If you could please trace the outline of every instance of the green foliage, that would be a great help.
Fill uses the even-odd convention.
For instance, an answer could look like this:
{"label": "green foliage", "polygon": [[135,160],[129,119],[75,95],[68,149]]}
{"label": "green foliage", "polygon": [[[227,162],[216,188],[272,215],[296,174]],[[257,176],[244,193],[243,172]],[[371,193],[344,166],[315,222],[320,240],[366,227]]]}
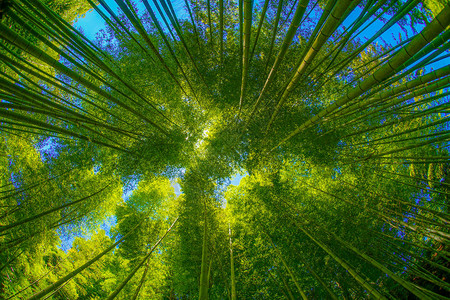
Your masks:
{"label": "green foliage", "polygon": [[[260,12],[264,2],[185,1],[186,8],[172,8],[172,1],[137,4],[127,0],[116,0],[119,10],[112,9],[108,1],[17,0],[9,4],[0,25],[0,133],[0,298],[101,299],[301,299],[384,299],[443,299],[449,296],[449,166],[448,93],[450,69],[447,65],[450,7],[445,1],[410,1],[291,1],[267,2],[267,12]],[[94,42],[86,39],[69,24],[93,7],[108,24]],[[378,36],[397,24],[404,32],[410,26],[415,36],[401,37],[398,45],[391,46]],[[245,174],[238,186],[229,185],[234,174]],[[364,30],[373,21],[378,30]],[[421,34],[416,34],[420,25],[427,24]],[[179,184],[182,195],[174,193]],[[352,22],[344,21],[351,14]]]}

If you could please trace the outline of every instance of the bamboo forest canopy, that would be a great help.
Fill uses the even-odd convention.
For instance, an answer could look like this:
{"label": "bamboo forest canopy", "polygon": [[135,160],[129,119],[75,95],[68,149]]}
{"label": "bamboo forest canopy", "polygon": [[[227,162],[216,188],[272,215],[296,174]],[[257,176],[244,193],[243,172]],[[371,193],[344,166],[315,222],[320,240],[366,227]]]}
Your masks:
{"label": "bamboo forest canopy", "polygon": [[[235,0],[151,0],[0,0],[0,299],[428,299],[450,298],[450,165],[449,161],[450,5],[447,0]],[[87,12],[100,17],[105,26],[90,40],[73,23]],[[239,184],[229,184],[234,177],[242,178]]]}

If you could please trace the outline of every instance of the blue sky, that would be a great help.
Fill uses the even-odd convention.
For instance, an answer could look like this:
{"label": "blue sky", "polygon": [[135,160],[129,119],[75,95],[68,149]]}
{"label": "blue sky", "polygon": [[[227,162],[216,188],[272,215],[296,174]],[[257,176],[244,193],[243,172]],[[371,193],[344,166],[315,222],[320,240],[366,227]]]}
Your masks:
{"label": "blue sky", "polygon": [[[93,9],[90,9],[84,16],[75,21],[74,27],[78,28],[78,27],[82,28],[83,32],[85,36],[92,40],[96,37],[96,35],[100,30],[105,28],[105,22],[101,16]],[[186,13],[184,7],[184,0],[172,0],[171,2],[177,15],[178,19],[186,17]],[[114,0],[105,0],[109,7],[117,14],[118,7]],[[140,3],[137,4],[139,16],[146,12],[145,6],[139,1],[135,1]],[[151,0],[148,0],[149,3],[163,27],[162,20]],[[102,9],[107,15],[106,11]],[[98,8],[101,8],[100,4]]]}

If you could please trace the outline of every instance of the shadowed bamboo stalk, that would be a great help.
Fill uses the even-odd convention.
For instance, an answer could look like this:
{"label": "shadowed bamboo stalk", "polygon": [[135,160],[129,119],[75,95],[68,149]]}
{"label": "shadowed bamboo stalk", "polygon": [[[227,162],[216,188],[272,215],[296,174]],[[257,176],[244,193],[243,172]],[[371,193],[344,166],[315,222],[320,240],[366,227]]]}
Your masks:
{"label": "shadowed bamboo stalk", "polygon": [[[339,200],[350,204],[351,205],[356,205],[362,209],[367,211],[373,213],[381,223],[387,222],[391,224],[398,224],[395,226],[404,226],[408,228],[413,231],[419,232],[425,235],[440,241],[446,238],[449,235],[442,231],[429,228],[428,224],[430,224],[430,222],[423,221],[423,218],[418,218],[416,215],[416,220],[422,224],[426,222],[425,226],[412,226],[408,224],[401,219],[398,220],[391,216],[385,213],[390,213],[399,217],[403,219],[403,214],[399,213],[385,207],[382,211],[375,209],[366,207],[362,204],[354,201],[348,200],[347,197],[341,197],[337,195],[323,190],[307,184],[306,185],[315,190]],[[435,222],[431,222],[433,225],[446,226]]]}
{"label": "shadowed bamboo stalk", "polygon": [[[52,79],[48,73],[43,73],[41,74],[10,58],[0,53],[0,60],[1,60],[11,67],[14,66],[17,70],[19,69],[39,79],[44,81],[58,89],[63,91],[76,97],[82,100],[96,108],[114,117],[119,121],[124,123],[130,125],[129,123],[125,121],[120,117],[113,113],[98,105],[93,101],[82,95],[80,90],[74,89],[78,92],[74,92],[73,90],[63,86],[64,82],[59,83],[56,78],[56,81]],[[64,100],[66,104],[76,108],[84,112],[84,110],[71,103]],[[23,73],[19,74],[16,70],[16,74],[20,75]],[[40,98],[43,95],[39,95]],[[73,111],[69,111],[72,113]],[[46,76],[42,75],[45,74]],[[100,100],[97,101],[100,102]]]}
{"label": "shadowed bamboo stalk", "polygon": [[123,148],[112,145],[99,140],[88,137],[77,133],[73,131],[68,130],[37,120],[26,115],[17,113],[10,110],[4,110],[0,109],[0,115],[6,120],[3,122],[7,122],[6,119],[15,120],[26,124],[30,124],[34,125],[38,128],[43,130],[53,132],[71,137],[74,137],[88,142],[92,142],[106,147],[124,152],[130,152]]}
{"label": "shadowed bamboo stalk", "polygon": [[[194,89],[184,70],[184,69],[178,59],[166,35],[160,25],[152,9],[147,0],[143,0],[144,5],[146,8],[152,20],[164,42],[169,52],[176,64],[180,70],[190,89],[193,94],[195,99],[198,101],[198,97],[197,97]],[[129,8],[134,11],[133,7]]]}
{"label": "shadowed bamboo stalk", "polygon": [[[439,265],[429,260],[414,256],[409,257],[410,251],[405,250],[405,249],[397,244],[393,244],[391,240],[381,239],[386,243],[386,247],[384,251],[385,255],[391,258],[392,260],[402,264],[406,262],[408,265],[408,270],[411,274],[419,276],[431,283],[450,292],[450,284],[437,277],[431,272],[427,270],[418,264],[416,260],[422,260],[426,263],[435,267]],[[426,294],[430,296],[430,299],[435,299],[442,295],[435,294],[434,295],[432,291],[421,288],[418,286],[411,283],[412,286]],[[387,251],[388,250],[400,252],[405,252],[400,255],[400,258]],[[393,268],[397,266],[388,262],[387,264]],[[448,270],[443,272],[448,273]]]}
{"label": "shadowed bamboo stalk", "polygon": [[431,138],[442,136],[443,134],[447,134],[450,133],[450,131],[446,130],[442,130],[444,131],[440,131],[423,135],[416,136],[412,137],[397,139],[389,141],[374,143],[369,146],[372,147],[377,147],[381,145],[385,145],[387,144],[392,145],[396,143],[402,143],[406,141],[412,141],[416,140],[421,141],[425,139],[425,140]]}
{"label": "shadowed bamboo stalk", "polygon": [[196,38],[198,47],[198,50],[201,51],[200,41],[199,38],[199,34],[198,32],[196,23],[193,16],[191,8],[188,2],[188,0],[184,0],[185,6],[187,8],[188,12],[191,22],[191,23],[193,27],[194,34]]}
{"label": "shadowed bamboo stalk", "polygon": [[208,24],[210,36],[210,41],[212,45],[214,44],[213,37],[213,31],[211,19],[211,0],[206,0],[207,2],[207,12]]}
{"label": "shadowed bamboo stalk", "polygon": [[[423,256],[419,255],[404,247],[400,245],[396,244],[391,240],[382,239],[384,241],[396,248],[394,251],[398,251],[399,250],[406,254],[415,260],[414,262],[411,262],[411,265],[415,265],[416,266],[421,267],[421,264],[417,263],[420,262],[430,265],[445,272],[446,274],[450,274],[450,269],[445,267],[445,266],[434,262],[427,258]],[[433,282],[437,285],[444,287],[448,290],[450,290],[450,284],[438,278],[435,278],[439,280]],[[433,274],[427,270],[423,273],[429,276],[433,276]],[[391,254],[392,258],[396,256]]]}
{"label": "shadowed bamboo stalk", "polygon": [[[410,202],[405,201],[391,195],[385,191],[374,190],[370,187],[365,187],[365,191],[370,195],[380,197],[389,201],[394,201],[397,203],[394,205],[404,205],[421,210],[422,210],[431,214],[442,221],[440,225],[449,223],[450,215],[443,212],[438,211]],[[353,187],[354,189],[359,187],[350,182],[343,180],[340,177],[339,180],[345,184]],[[377,188],[376,186],[372,188]]]}
{"label": "shadowed bamboo stalk", "polygon": [[441,135],[436,138],[427,140],[423,142],[413,144],[402,147],[388,151],[383,152],[370,155],[361,160],[364,160],[376,158],[401,152],[421,147],[439,143],[445,141],[449,141],[450,139],[450,134],[443,134],[445,135]]}
{"label": "shadowed bamboo stalk", "polygon": [[[104,64],[103,59],[97,58],[97,54],[100,54],[102,58],[107,60],[109,63],[116,64],[114,60],[101,49],[87,38],[59,15],[48,8],[45,4],[41,3],[36,3],[35,1],[31,4],[29,0],[20,0],[27,4],[31,11],[35,12],[36,14],[36,10],[32,9],[30,4],[36,5],[37,8],[47,15],[47,17],[43,19],[45,20],[49,26],[56,25],[52,28],[60,32],[63,32],[66,37],[71,41],[70,45],[74,44],[81,49],[89,52],[92,58],[95,58],[96,63]],[[47,19],[52,21],[47,21]]]}
{"label": "shadowed bamboo stalk", "polygon": [[378,235],[387,239],[386,241],[389,241],[392,245],[394,241],[396,241],[402,243],[411,245],[418,248],[424,249],[431,252],[431,253],[435,253],[444,259],[448,261],[450,261],[450,252],[448,252],[444,250],[440,250],[423,245],[413,242],[409,241],[405,239],[401,239],[396,237],[390,236],[381,232],[377,231],[371,231]]}
{"label": "shadowed bamboo stalk", "polygon": [[[383,265],[360,251],[348,243],[339,238],[337,235],[329,231],[324,231],[332,235],[335,239],[346,247],[360,256],[374,266],[387,274],[403,286],[414,294],[420,297],[420,299],[433,299],[427,296],[426,291],[422,291],[418,289],[413,285],[399,277]],[[327,246],[321,242],[313,239],[311,234],[306,231],[303,226],[299,225],[295,220],[294,222],[296,226],[302,230],[305,234],[318,243],[319,246],[324,250],[331,256],[336,259],[337,258],[327,251]],[[320,224],[313,223],[317,226],[320,227]],[[335,195],[330,194],[328,195],[336,197]],[[321,228],[321,232],[325,229]],[[398,252],[398,249],[394,250]],[[329,194],[323,191],[322,192]]]}
{"label": "shadowed bamboo stalk", "polygon": [[[0,96],[9,101],[12,104],[4,103],[0,103],[0,107],[5,108],[12,108],[17,110],[21,110],[29,112],[33,112],[54,117],[61,120],[68,121],[80,126],[80,122],[106,128],[117,133],[122,134],[131,138],[136,139],[136,137],[133,137],[129,134],[137,134],[126,130],[106,124],[106,120],[100,119],[98,121],[76,112],[73,110],[57,103],[54,99],[50,100],[46,99],[43,95],[28,88],[19,88],[18,84],[12,84],[9,82],[0,78],[0,87],[6,87],[6,91],[9,88],[15,92],[16,94],[21,96],[20,98],[1,93]],[[62,98],[50,91],[44,89],[47,93],[47,94],[65,103],[65,99]],[[21,76],[26,79],[31,83],[35,84],[33,81],[24,75]],[[87,113],[93,117],[96,118],[93,114]],[[96,131],[91,128],[87,129],[96,132]],[[49,104],[47,106],[43,105],[43,103]],[[22,100],[26,100],[25,104]],[[85,111],[80,108],[83,113]],[[18,71],[17,69],[18,74],[22,74]],[[97,134],[101,135],[98,131]]]}
{"label": "shadowed bamboo stalk", "polygon": [[330,288],[318,274],[304,261],[302,259],[302,263],[304,264],[306,268],[313,276],[322,286],[327,292],[331,299],[336,300],[338,300],[337,296],[334,293]]}
{"label": "shadowed bamboo stalk", "polygon": [[[238,0],[238,10],[239,28],[239,52],[241,56],[242,58],[243,56],[243,24],[244,20],[243,7],[243,0]],[[242,65],[243,61],[241,58],[240,63],[240,71],[242,74]]]}
{"label": "shadowed bamboo stalk", "polygon": [[428,183],[434,183],[440,185],[445,186],[450,188],[450,183],[443,182],[430,179],[431,178],[425,178],[409,175],[411,174],[403,174],[391,172],[383,169],[380,170],[381,173],[385,173],[393,175],[396,175],[405,178],[414,179],[420,181],[420,182],[425,181]]}

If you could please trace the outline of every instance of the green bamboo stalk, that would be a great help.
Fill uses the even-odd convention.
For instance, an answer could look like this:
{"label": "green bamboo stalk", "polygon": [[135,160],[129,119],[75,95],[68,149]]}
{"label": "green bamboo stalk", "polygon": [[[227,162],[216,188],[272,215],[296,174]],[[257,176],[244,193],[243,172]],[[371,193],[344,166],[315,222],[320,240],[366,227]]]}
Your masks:
{"label": "green bamboo stalk", "polygon": [[[70,24],[57,14],[47,8],[46,11],[51,12],[52,18],[50,19],[56,18],[58,23],[60,27],[71,39],[74,43],[76,45],[82,49],[89,50],[89,52],[95,56],[99,54],[110,63],[115,64],[115,61],[101,49],[98,47]],[[36,5],[43,5],[44,7],[48,7],[44,4],[34,3]],[[25,0],[28,4],[31,1]],[[102,59],[96,60],[102,62]],[[44,18],[45,21],[48,18]],[[35,12],[37,10],[32,10]],[[47,23],[50,25],[52,23]]]}
{"label": "green bamboo stalk", "polygon": [[[446,108],[450,105],[445,103],[436,107],[432,107],[423,111],[418,112],[413,114],[406,117],[402,117],[399,121],[399,119],[395,119],[389,122],[385,122],[379,125],[371,126],[372,127],[362,129],[349,134],[345,135],[345,139],[346,138],[360,134],[364,133],[368,133],[375,130],[399,124],[399,122],[403,122],[410,121],[415,119],[419,119],[424,116],[428,116],[434,113],[439,112],[442,108]],[[411,132],[417,131],[413,128]]]}
{"label": "green bamboo stalk", "polygon": [[[371,189],[369,192],[373,195],[380,197],[389,201],[395,201],[399,204],[400,204],[416,208],[419,210],[422,210],[432,214],[434,216],[440,219],[444,224],[450,222],[447,220],[450,216],[450,215],[446,214],[447,213],[437,211],[423,206],[418,205],[414,203],[405,201],[398,198],[394,196],[390,195],[385,191],[379,191],[377,186],[372,185],[376,190]],[[347,185],[352,186],[357,189],[357,186],[350,182],[346,181],[341,178],[339,178],[340,181]],[[367,188],[364,189],[367,190]]]}
{"label": "green bamboo stalk", "polygon": [[232,243],[231,226],[229,223],[229,235],[230,251],[230,255],[231,281],[231,300],[235,300],[237,299],[236,290],[236,281],[235,274],[234,261]]}
{"label": "green bamboo stalk", "polygon": [[244,0],[244,17],[243,40],[243,61],[242,65],[243,65],[242,71],[241,82],[241,89],[239,105],[239,110],[238,117],[241,111],[244,100],[247,82],[249,65],[250,36],[251,32],[252,20],[252,14],[253,0]]}
{"label": "green bamboo stalk", "polygon": [[331,231],[328,231],[333,237],[337,241],[361,257],[372,265],[380,270],[389,276],[398,283],[406,289],[415,295],[420,299],[432,299],[422,292],[413,286],[408,282],[397,275],[382,264],[377,261],[369,256],[360,251],[355,247],[349,243],[345,241]]}
{"label": "green bamboo stalk", "polygon": [[287,285],[287,284],[284,279],[280,275],[280,277],[282,280],[286,290],[288,294],[282,289],[280,284],[275,278],[272,274],[270,270],[267,271],[270,276],[274,282],[276,282],[280,287],[280,289],[287,299],[294,300],[295,300],[294,295],[293,297],[292,293]]}
{"label": "green bamboo stalk", "polygon": [[170,136],[168,132],[138,111],[118,99],[114,98],[108,93],[86,79],[75,71],[71,70],[47,54],[42,50],[34,46],[2,23],[0,23],[0,36],[38,59],[44,62],[77,81],[86,87],[93,90],[99,95],[104,97],[120,106],[149,123],[159,131],[165,135]]}
{"label": "green bamboo stalk", "polygon": [[[426,85],[422,88],[414,92],[412,92],[399,98],[398,96],[392,96],[388,98],[384,98],[380,101],[384,102],[385,104],[371,111],[354,118],[348,122],[341,125],[340,127],[348,126],[357,122],[360,120],[367,120],[369,116],[371,116],[380,112],[385,116],[387,112],[381,112],[414,98],[440,90],[446,87],[450,82],[450,75],[437,81],[431,84]],[[446,94],[440,94],[442,95],[437,95],[430,98],[426,98],[424,102],[429,102],[446,96]],[[421,103],[417,102],[413,105],[420,105]],[[404,106],[399,107],[405,109],[408,105]]]}
{"label": "green bamboo stalk", "polygon": [[199,37],[199,33],[198,32],[196,23],[193,16],[191,8],[188,2],[188,0],[184,0],[185,6],[187,8],[188,12],[191,22],[192,26],[193,26],[194,34],[196,37],[197,42],[198,46],[198,50],[200,51],[201,49]]}
{"label": "green bamboo stalk", "polygon": [[394,243],[392,242],[395,241],[406,244],[411,245],[418,248],[424,249],[428,251],[436,253],[436,255],[438,255],[444,259],[448,261],[450,261],[450,252],[444,251],[445,250],[437,251],[439,250],[423,245],[425,244],[420,244],[404,239],[402,239],[387,235],[381,232],[377,231],[373,231],[374,233],[386,238],[387,238],[390,243]]}
{"label": "green bamboo stalk", "polygon": [[111,245],[103,251],[87,262],[73,271],[63,277],[53,284],[30,297],[28,300],[36,300],[41,298],[52,292],[67,281],[74,277],[80,273],[91,265],[96,262],[106,254],[113,249],[123,241],[129,236],[144,222],[145,218],[136,225],[126,234],[116,242]]}
{"label": "green bamboo stalk", "polygon": [[223,41],[224,35],[224,0],[219,0],[219,35],[220,49],[220,62],[223,66],[224,59],[223,61],[224,49],[224,45]]}
{"label": "green bamboo stalk", "polygon": [[374,154],[369,157],[363,158],[365,159],[374,158],[388,155],[405,151],[425,146],[439,143],[440,142],[446,141],[450,140],[450,134],[446,134],[439,137],[422,142],[413,144],[399,148],[388,151],[375,154]]}
{"label": "green bamboo stalk", "polygon": [[[117,79],[147,104],[161,116],[169,122],[174,123],[169,119],[151,103],[131,86],[126,82],[97,57],[92,50],[86,52],[86,47],[84,52],[79,52],[80,55],[87,57],[88,61],[94,57],[93,61],[97,64],[97,66],[104,70],[109,74],[110,74]],[[134,100],[122,92],[118,90],[96,74],[95,70],[90,70],[80,64],[75,60],[71,57],[67,55],[48,41],[48,39],[44,37],[41,37],[38,33],[31,29],[32,34],[40,38],[41,40],[55,51],[86,72],[112,89],[115,90],[124,96],[128,98],[133,102],[135,102]],[[50,11],[45,5],[38,1],[34,3],[39,10],[44,12],[48,18],[54,22],[58,23],[59,19],[55,17],[55,14]]]}
{"label": "green bamboo stalk", "polygon": [[312,234],[311,234],[305,229],[301,226],[295,222],[295,225],[317,245],[329,255],[340,265],[363,287],[377,299],[387,299],[374,288],[355,271],[347,262],[339,257],[327,246],[319,240],[314,238]]}
{"label": "green bamboo stalk", "polygon": [[338,100],[334,103],[321,111],[316,115],[305,122],[292,132],[284,139],[275,146],[271,151],[275,150],[277,148],[305,129],[310,127],[317,123],[326,115],[334,111],[343,105],[351,101],[386,79],[391,76],[394,71],[428,43],[432,41],[435,37],[441,33],[450,22],[450,4],[448,4],[435,19],[422,30],[422,32],[414,37],[413,40],[394,56],[392,60],[385,64],[368,78],[360,83],[343,97]]}
{"label": "green bamboo stalk", "polygon": [[319,52],[321,48],[337,28],[343,20],[343,17],[348,7],[352,4],[352,0],[338,0],[329,17],[325,23],[309,49],[304,51],[307,51],[305,56],[301,58],[301,62],[298,68],[286,87],[285,87],[266,127],[266,133],[269,131],[281,107],[287,99],[288,95],[292,92],[294,88],[303,76],[307,69],[311,64],[313,60]]}
{"label": "green bamboo stalk", "polygon": [[214,44],[213,37],[213,31],[211,19],[211,5],[210,0],[207,0],[207,12],[208,24],[210,35],[210,40],[212,45]]}
{"label": "green bamboo stalk", "polygon": [[272,36],[270,44],[265,68],[266,71],[270,63],[274,44],[278,30],[279,21],[281,17],[282,7],[283,9],[283,4],[284,0],[278,0],[278,3],[276,15],[272,31]]}
{"label": "green bamboo stalk", "polygon": [[0,110],[0,116],[3,116],[4,118],[11,119],[26,123],[35,125],[41,128],[41,129],[48,130],[52,132],[56,132],[60,134],[78,138],[86,141],[91,142],[111,148],[117,150],[124,152],[128,152],[128,150],[100,141],[96,139],[93,139],[69,130],[45,123],[35,119],[29,117],[25,115],[19,114],[10,110]]}
{"label": "green bamboo stalk", "polygon": [[354,111],[360,108],[365,107],[373,103],[380,101],[389,97],[393,97],[398,95],[402,93],[417,87],[425,85],[433,81],[442,77],[448,76],[450,73],[450,66],[445,66],[424,75],[420,76],[416,79],[407,81],[401,85],[379,91],[374,95],[365,100],[355,103],[349,108],[342,110],[341,113],[348,111]]}
{"label": "green bamboo stalk", "polygon": [[[144,40],[158,60],[172,79],[185,95],[188,95],[181,84],[167,64],[164,59],[161,55],[158,50],[150,39],[143,26],[139,19],[135,18],[132,13],[123,1],[124,0],[115,0],[116,3],[124,13],[133,25],[133,26]],[[99,0],[102,1],[104,0]]]}
{"label": "green bamboo stalk", "polygon": [[[402,253],[402,258],[405,259],[408,265],[408,272],[417,275],[431,283],[432,283],[448,291],[450,290],[450,285],[441,279],[437,277],[429,271],[425,269],[420,265],[418,264],[417,260],[422,260],[415,255],[412,256],[415,260],[412,259]],[[411,251],[406,250],[398,245],[394,245],[391,241],[386,241],[386,239],[382,239],[387,242],[386,246],[387,250],[391,249],[399,252],[399,249],[407,254],[411,253]],[[386,256],[390,257],[390,258],[398,263],[403,263],[405,262],[385,250]],[[427,264],[441,266],[437,264],[425,259],[421,259]],[[428,294],[426,289],[421,291]],[[411,283],[410,284],[416,288],[418,287]],[[395,268],[395,265],[389,264]],[[448,273],[448,270],[444,272]],[[435,299],[433,296],[431,299]]]}
{"label": "green bamboo stalk", "polygon": [[140,262],[130,273],[116,289],[108,296],[107,300],[111,300],[115,298],[124,287],[131,279],[135,274],[149,258],[152,253],[156,248],[163,240],[171,230],[178,220],[178,216],[170,227],[167,230],[164,234],[152,247],[146,255]]}
{"label": "green bamboo stalk", "polygon": [[424,135],[410,137],[388,141],[375,143],[371,143],[371,147],[376,147],[382,145],[388,144],[392,145],[396,143],[402,143],[406,141],[422,140],[430,138],[442,136],[443,134],[447,134],[450,133],[450,131],[446,130],[445,131],[441,131],[428,134]]}
{"label": "green bamboo stalk", "polygon": [[[239,52],[242,57],[243,55],[243,22],[244,17],[243,10],[243,0],[238,0],[238,9],[239,27]],[[240,63],[240,70],[242,74],[242,65],[243,61],[241,58]]]}
{"label": "green bamboo stalk", "polygon": [[[380,36],[391,27],[395,24],[409,12],[413,8],[419,3],[419,0],[408,0],[388,22],[378,31],[371,37],[362,45],[350,54],[345,58],[344,58],[340,64],[341,66],[346,65],[351,61],[362,51],[376,39]],[[333,78],[334,77],[339,70],[333,74]]]}
{"label": "green bamboo stalk", "polygon": [[[265,0],[261,13],[261,17],[260,17],[257,30],[254,41],[252,49],[250,52],[250,56],[249,58],[250,62],[254,55],[254,53],[258,40],[263,23],[265,18],[269,2],[269,0]],[[219,1],[224,1],[222,0],[221,0]]]}
{"label": "green bamboo stalk", "polygon": [[275,77],[275,75],[284,58],[288,48],[292,42],[293,39],[299,26],[304,13],[307,7],[309,0],[301,0],[298,4],[293,18],[285,38],[283,41],[282,45],[273,65],[263,87],[253,108],[249,115],[248,119],[246,123],[248,125],[252,119],[258,108],[262,100],[264,93]]}
{"label": "green bamboo stalk", "polygon": [[[348,203],[351,205],[357,205],[362,209],[368,211],[372,213],[382,222],[388,222],[392,224],[392,222],[409,228],[414,231],[419,231],[424,234],[428,236],[436,239],[441,240],[446,237],[446,234],[441,231],[429,228],[429,225],[423,226],[411,226],[405,222],[402,222],[403,214],[396,212],[386,208],[383,209],[383,212],[379,210],[368,207],[366,207],[362,204],[351,201],[346,198],[348,197],[340,197],[335,194],[330,193],[306,183],[306,185],[313,189],[332,197],[344,202]],[[386,212],[391,213],[398,216],[401,220],[398,220],[386,214]],[[418,218],[416,215],[416,222],[423,222],[423,218]],[[432,222],[432,225],[444,226],[438,223]]]}
{"label": "green bamboo stalk", "polygon": [[21,225],[25,224],[29,222],[34,221],[42,217],[52,213],[63,209],[84,201],[100,193],[106,189],[107,187],[111,185],[112,184],[107,184],[106,186],[95,192],[91,194],[90,195],[60,206],[43,212],[33,216],[24,219],[11,224],[5,225],[1,225],[0,228],[0,233],[18,226]]}
{"label": "green bamboo stalk", "polygon": [[[381,1],[377,1],[375,5],[371,7],[369,6],[364,7],[364,9],[361,13],[359,17],[355,20],[354,24],[350,25],[350,30],[330,52],[335,54],[329,63],[326,69],[329,69],[330,67],[342,52],[343,49],[354,33],[370,18],[374,16],[376,11],[384,5],[388,0],[383,0]],[[360,31],[361,32],[369,26],[374,22],[380,18],[378,16],[372,20],[365,28]],[[323,59],[320,64],[319,62],[317,65],[321,65],[323,63]],[[358,36],[359,33],[355,35]]]}
{"label": "green bamboo stalk", "polygon": [[[14,60],[2,54],[0,55],[0,59],[5,61],[30,74],[53,85],[54,86],[67,92],[85,101],[94,107],[104,112],[108,112],[108,114],[114,117],[119,121],[127,125],[131,125],[131,124],[110,111],[108,111],[96,104],[95,102],[102,102],[102,100],[98,98],[95,98],[85,92],[82,91],[75,87],[71,86],[62,80],[58,78],[54,78],[54,76],[38,68],[25,60],[10,50],[0,42],[0,47],[5,50],[14,57]],[[87,99],[89,96],[92,100]],[[64,86],[71,87],[69,89]],[[73,90],[77,92],[71,91]],[[28,67],[24,66],[27,65]]]}
{"label": "green bamboo stalk", "polygon": [[73,253],[69,253],[66,257],[61,260],[55,265],[50,268],[49,269],[47,272],[42,275],[25,287],[14,293],[14,294],[7,298],[5,299],[7,300],[11,299],[15,297],[19,294],[26,290],[32,286],[36,284],[41,280],[48,275],[53,271],[55,271],[59,264],[63,262],[71,256],[69,255]]}
{"label": "green bamboo stalk", "polygon": [[330,288],[316,272],[304,261],[302,260],[303,263],[307,269],[320,284],[324,287],[331,299],[336,300],[338,300],[337,296],[333,293]]}
{"label": "green bamboo stalk", "polygon": [[[110,115],[114,117],[118,120],[126,124],[131,125],[115,114],[101,107],[94,102],[66,87],[62,85],[48,76],[45,76],[36,72],[20,63],[0,53],[0,60],[7,63],[9,66],[13,66],[27,73],[52,85],[56,88],[74,96],[82,100],[96,108],[104,112],[106,112]],[[71,103],[64,100],[69,106],[75,107],[83,111],[83,109],[78,107]],[[24,76],[22,73],[15,72],[19,75]]]}
{"label": "green bamboo stalk", "polygon": [[149,269],[149,265],[147,261],[145,269],[143,273],[139,284],[133,296],[132,300],[136,300],[139,295],[140,290],[141,290],[144,283]]}
{"label": "green bamboo stalk", "polygon": [[[184,49],[196,71],[202,82],[208,89],[209,91],[209,88],[205,80],[203,75],[198,68],[196,61],[193,56],[184,38],[183,33],[177,19],[175,15],[172,16],[171,12],[170,11],[171,5],[169,0],[168,2],[168,6],[165,1],[161,1],[164,10],[168,16],[178,36],[179,37]],[[195,92],[191,85],[190,87],[195,97],[197,97]]]}
{"label": "green bamboo stalk", "polygon": [[207,224],[206,203],[206,199],[205,201],[204,216],[204,231],[203,235],[202,254],[201,270],[200,277],[199,296],[199,300],[208,300],[209,296],[208,295],[208,260],[209,256],[208,249],[208,241],[207,234],[208,236]]}
{"label": "green bamboo stalk", "polygon": [[[441,270],[448,274],[449,272],[450,274],[450,269],[445,267],[444,265],[441,265],[434,262],[429,259],[428,259],[422,255],[416,253],[400,245],[394,243],[390,240],[382,239],[386,242],[391,245],[396,247],[396,251],[400,250],[408,255],[410,255],[415,261],[411,260],[411,264],[420,267],[419,261],[428,264]],[[433,282],[441,287],[445,287],[448,291],[450,288],[450,284],[435,277],[439,280]],[[435,276],[427,270],[423,273],[427,276]]]}
{"label": "green bamboo stalk", "polygon": [[302,298],[302,299],[306,300],[308,299],[302,288],[300,286],[295,276],[292,271],[289,267],[284,259],[282,254],[280,250],[276,246],[273,242],[269,235],[266,232],[266,235],[276,252],[278,256],[282,262],[283,265],[287,271],[295,285],[300,294]]}
{"label": "green bamboo stalk", "polygon": [[165,44],[176,64],[180,70],[188,85],[195,98],[197,99],[197,97],[194,89],[192,85],[176,55],[174,49],[173,51],[172,47],[158,21],[152,9],[147,0],[143,0],[144,5],[146,8],[152,19],[153,23],[157,28],[157,29]]}
{"label": "green bamboo stalk", "polygon": [[165,25],[168,30],[170,35],[172,38],[172,40],[176,40],[174,32],[172,32],[171,28],[165,14],[164,14],[162,10],[159,2],[155,0],[152,0],[152,1]]}
{"label": "green bamboo stalk", "polygon": [[450,188],[450,183],[443,182],[429,179],[430,178],[425,178],[414,176],[407,174],[401,174],[392,172],[382,169],[380,171],[381,173],[385,173],[393,175],[396,175],[405,178],[414,179],[418,181],[419,182],[424,181],[437,184],[440,185],[445,186]]}

